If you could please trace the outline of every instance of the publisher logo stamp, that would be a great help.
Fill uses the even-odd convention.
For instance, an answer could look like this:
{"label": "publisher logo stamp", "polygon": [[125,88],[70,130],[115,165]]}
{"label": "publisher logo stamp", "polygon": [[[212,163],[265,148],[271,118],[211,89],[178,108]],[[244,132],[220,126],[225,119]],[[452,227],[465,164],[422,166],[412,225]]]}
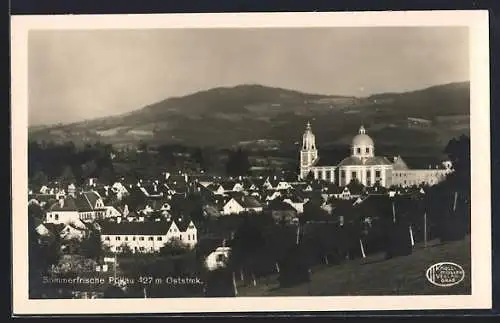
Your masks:
{"label": "publisher logo stamp", "polygon": [[450,262],[441,262],[433,265],[428,268],[426,272],[426,277],[430,283],[440,287],[448,287],[459,284],[465,277],[465,272],[461,266],[457,264]]}

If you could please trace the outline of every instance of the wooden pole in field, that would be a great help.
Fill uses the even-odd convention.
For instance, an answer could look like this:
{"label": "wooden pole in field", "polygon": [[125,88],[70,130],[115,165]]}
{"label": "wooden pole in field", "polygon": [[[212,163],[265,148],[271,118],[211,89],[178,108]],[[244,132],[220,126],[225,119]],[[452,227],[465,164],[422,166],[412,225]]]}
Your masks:
{"label": "wooden pole in field", "polygon": [[397,222],[396,221],[395,205],[393,201],[392,203],[392,207],[393,219],[393,223]]}
{"label": "wooden pole in field", "polygon": [[232,275],[232,279],[234,294],[236,297],[238,294],[236,280],[235,276],[235,272],[233,270]]}
{"label": "wooden pole in field", "polygon": [[296,243],[298,246],[299,242],[300,228],[300,224],[297,225],[296,239]]}
{"label": "wooden pole in field", "polygon": [[361,239],[359,239],[361,252],[363,258],[366,258],[366,256],[363,244]]}
{"label": "wooden pole in field", "polygon": [[458,193],[456,190],[454,194],[454,199],[453,210],[455,213],[456,209],[458,195]]}
{"label": "wooden pole in field", "polygon": [[424,246],[426,249],[427,245],[427,212],[424,212]]}
{"label": "wooden pole in field", "polygon": [[409,231],[411,243],[412,248],[415,245],[413,233],[411,224],[409,227]]}

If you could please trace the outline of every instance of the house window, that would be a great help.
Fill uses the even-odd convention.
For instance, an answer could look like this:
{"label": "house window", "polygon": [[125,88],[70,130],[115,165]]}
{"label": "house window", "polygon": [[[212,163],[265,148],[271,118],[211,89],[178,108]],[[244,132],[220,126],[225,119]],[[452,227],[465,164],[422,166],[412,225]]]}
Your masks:
{"label": "house window", "polygon": [[325,177],[326,175],[326,179],[330,179],[331,175],[331,171],[327,170],[326,173]]}
{"label": "house window", "polygon": [[342,170],[341,173],[341,178],[345,178],[346,176],[345,170]]}
{"label": "house window", "polygon": [[144,237],[140,237],[139,239],[140,241],[144,241]]}
{"label": "house window", "polygon": [[150,238],[147,240],[152,241],[154,240],[154,237],[148,237]]}
{"label": "house window", "polygon": [[376,170],[375,173],[375,177],[379,178],[381,175],[381,171],[380,170]]}
{"label": "house window", "polygon": [[128,237],[127,236],[123,239],[126,241],[128,241]]}
{"label": "house window", "polygon": [[136,239],[135,235],[132,239],[134,242]]}
{"label": "house window", "polygon": [[54,218],[56,221],[59,219],[59,215],[57,214],[56,215],[55,213]]}
{"label": "house window", "polygon": [[357,175],[357,172],[351,172],[351,175],[352,179],[356,179]]}
{"label": "house window", "polygon": [[106,235],[105,240],[109,241],[111,239],[109,238],[111,237],[107,236]]}
{"label": "house window", "polygon": [[367,178],[370,179],[371,177],[371,171],[369,170],[367,170],[366,173]]}
{"label": "house window", "polygon": [[191,237],[188,233],[188,237],[187,235],[188,238],[188,241],[191,240]]}
{"label": "house window", "polygon": [[357,153],[358,155],[361,154],[361,148],[357,148]]}
{"label": "house window", "polygon": [[116,241],[120,241],[120,237],[118,235],[115,239]]}
{"label": "house window", "polygon": [[367,154],[371,152],[370,151],[369,147],[366,147],[366,152]]}
{"label": "house window", "polygon": [[162,241],[162,237],[157,237],[157,241]]}
{"label": "house window", "polygon": [[144,251],[145,248],[144,247],[140,247],[140,251]]}
{"label": "house window", "polygon": [[196,236],[197,235],[193,234],[193,240],[196,240]]}

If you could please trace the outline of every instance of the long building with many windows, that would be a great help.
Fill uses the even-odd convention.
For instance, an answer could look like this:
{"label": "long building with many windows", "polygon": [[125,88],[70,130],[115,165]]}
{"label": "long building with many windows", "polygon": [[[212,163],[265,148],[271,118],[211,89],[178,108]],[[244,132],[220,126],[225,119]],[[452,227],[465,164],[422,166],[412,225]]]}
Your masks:
{"label": "long building with many windows", "polygon": [[402,186],[420,185],[422,184],[433,185],[438,183],[443,180],[448,173],[452,171],[452,166],[450,162],[446,161],[427,169],[410,169],[401,157],[396,157],[391,160],[386,157],[375,155],[375,147],[373,139],[368,135],[363,125],[359,129],[358,134],[353,138],[351,146],[351,155],[345,158],[336,165],[321,165],[315,139],[315,135],[313,134],[311,125],[308,121],[303,137],[300,155],[300,162],[299,179],[305,179],[311,174],[317,179],[325,180],[343,186],[349,184],[352,180],[356,180],[366,186],[372,186],[377,183],[384,187],[389,187],[393,185]]}

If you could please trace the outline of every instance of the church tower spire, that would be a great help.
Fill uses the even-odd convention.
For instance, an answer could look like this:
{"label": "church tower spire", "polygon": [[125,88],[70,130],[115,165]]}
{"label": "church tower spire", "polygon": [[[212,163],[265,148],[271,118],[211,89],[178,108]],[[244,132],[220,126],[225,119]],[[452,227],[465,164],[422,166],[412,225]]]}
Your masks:
{"label": "church tower spire", "polygon": [[315,136],[312,131],[312,128],[310,122],[307,122],[305,131],[303,135],[302,142],[302,147],[300,153],[300,173],[302,178],[305,178],[309,172],[310,168],[316,161],[318,157],[318,153],[315,142]]}

